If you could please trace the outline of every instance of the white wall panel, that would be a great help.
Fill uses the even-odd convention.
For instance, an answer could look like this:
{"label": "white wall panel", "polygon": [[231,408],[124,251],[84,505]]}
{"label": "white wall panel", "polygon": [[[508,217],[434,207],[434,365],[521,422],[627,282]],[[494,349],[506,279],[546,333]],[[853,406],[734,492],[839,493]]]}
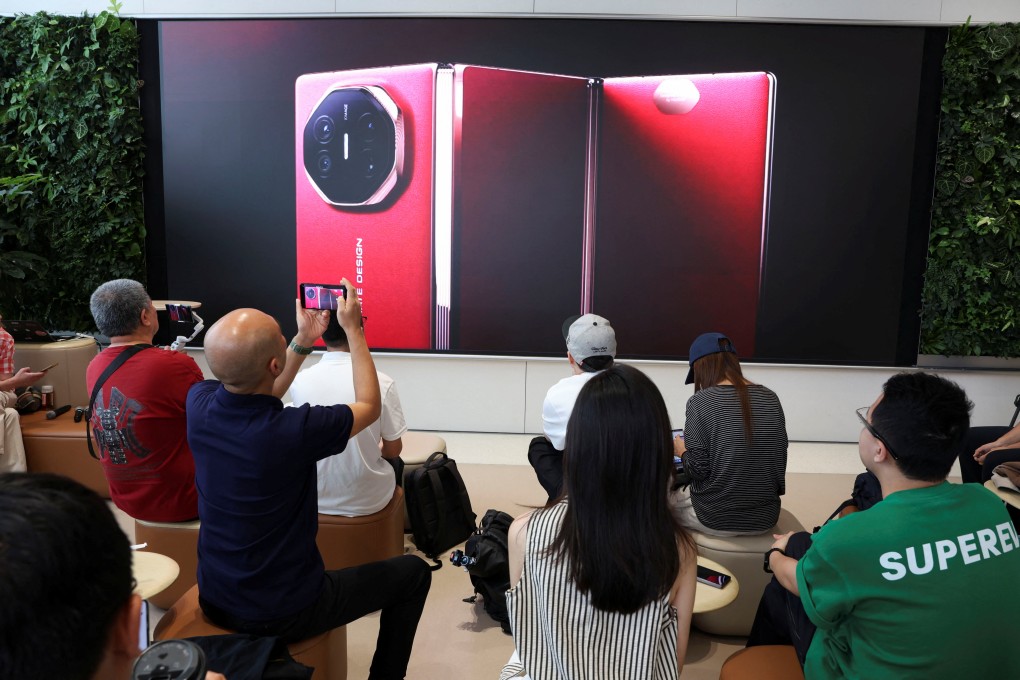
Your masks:
{"label": "white wall panel", "polygon": [[336,13],[403,14],[473,15],[484,14],[532,14],[535,8],[532,0],[382,0],[375,2],[367,2],[356,0],[336,0]]}
{"label": "white wall panel", "polygon": [[144,13],[160,16],[206,16],[276,14],[283,15],[297,15],[313,13],[324,14],[336,12],[336,0],[289,0],[285,3],[278,0],[144,0]]}
{"label": "white wall panel", "polygon": [[982,0],[978,3],[971,0],[942,0],[942,22],[963,24],[970,17],[972,22],[977,23],[996,22],[994,23],[1020,22],[1020,0]]}
{"label": "white wall panel", "polygon": [[[0,0],[0,14],[6,15],[21,14],[30,14],[42,11],[54,14],[74,16],[87,12],[91,14],[97,14],[110,6],[109,0]],[[133,16],[144,12],[144,5],[143,0],[125,0],[121,11],[123,15]]]}
{"label": "white wall panel", "polygon": [[[551,385],[570,374],[566,359],[532,358],[455,357],[391,354],[376,354],[377,367],[396,380],[409,427],[422,430],[535,434],[542,432],[541,409],[545,393]],[[783,405],[790,440],[805,442],[856,442],[861,428],[853,410],[872,403],[889,377],[906,368],[811,366],[744,363],[744,376],[775,391]],[[975,404],[973,425],[1006,425],[1013,414],[1013,401],[1020,389],[1020,371],[929,369],[961,385]],[[684,383],[688,367],[686,362],[627,361],[649,375],[663,393],[673,425],[682,426],[685,416],[685,406],[694,389]],[[211,377],[201,350],[189,350],[207,376]],[[305,361],[305,368],[315,363],[317,354]]]}
{"label": "white wall panel", "polygon": [[657,16],[674,17],[678,16],[695,17],[724,17],[735,18],[737,10],[737,0],[635,0],[631,2],[621,2],[617,0],[535,0],[535,14],[559,14]]}
{"label": "white wall panel", "polygon": [[402,355],[378,355],[376,359],[378,368],[389,375],[396,381],[408,425],[411,429],[522,433],[524,427],[526,362],[522,360],[451,357],[421,357]]}
{"label": "white wall panel", "polygon": [[844,0],[738,0],[737,15],[744,18],[803,19],[825,21],[868,21],[936,23],[940,21],[942,0],[904,0],[893,2],[886,0],[858,0],[849,2]]}

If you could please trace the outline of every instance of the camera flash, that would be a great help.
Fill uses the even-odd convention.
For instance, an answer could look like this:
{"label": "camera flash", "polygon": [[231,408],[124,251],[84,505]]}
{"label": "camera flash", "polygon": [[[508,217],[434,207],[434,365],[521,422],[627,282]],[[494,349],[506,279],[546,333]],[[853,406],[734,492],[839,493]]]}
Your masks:
{"label": "camera flash", "polygon": [[349,156],[349,134],[345,132],[344,135],[344,160],[348,160]]}

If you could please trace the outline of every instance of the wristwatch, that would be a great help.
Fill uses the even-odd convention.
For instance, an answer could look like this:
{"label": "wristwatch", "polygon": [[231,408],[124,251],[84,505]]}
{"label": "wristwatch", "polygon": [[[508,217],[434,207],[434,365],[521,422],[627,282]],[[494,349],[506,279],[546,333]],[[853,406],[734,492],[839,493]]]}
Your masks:
{"label": "wristwatch", "polygon": [[305,347],[297,344],[296,341],[292,340],[287,347],[294,352],[299,355],[306,356],[311,354],[313,350],[313,347]]}
{"label": "wristwatch", "polygon": [[764,560],[763,569],[766,573],[770,574],[774,573],[770,566],[770,557],[772,553],[777,552],[785,556],[788,556],[783,549],[774,547],[764,552]]}

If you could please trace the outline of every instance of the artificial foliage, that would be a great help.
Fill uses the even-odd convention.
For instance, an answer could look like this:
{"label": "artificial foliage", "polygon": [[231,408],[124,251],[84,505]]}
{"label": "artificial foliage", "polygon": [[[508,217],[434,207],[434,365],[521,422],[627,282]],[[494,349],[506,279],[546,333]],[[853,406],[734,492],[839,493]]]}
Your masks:
{"label": "artificial foliage", "polygon": [[922,312],[921,354],[1020,357],[1020,174],[1020,24],[953,27],[943,62],[943,89],[935,187]]}
{"label": "artificial foliage", "polygon": [[105,280],[121,277],[144,279],[144,229],[142,194],[142,120],[140,115],[138,69],[139,37],[134,23],[106,12],[93,16],[67,17],[41,13],[0,18],[0,190],[0,306],[0,311],[9,318],[36,318],[50,328],[83,330],[95,327],[88,309],[89,292]]}

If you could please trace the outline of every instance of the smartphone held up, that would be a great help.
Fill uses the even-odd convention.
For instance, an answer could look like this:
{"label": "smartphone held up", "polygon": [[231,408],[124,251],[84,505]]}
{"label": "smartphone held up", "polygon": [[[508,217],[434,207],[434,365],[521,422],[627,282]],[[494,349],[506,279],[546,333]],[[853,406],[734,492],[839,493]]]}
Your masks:
{"label": "smartphone held up", "polygon": [[347,299],[347,288],[341,284],[328,284],[300,283],[300,298],[303,309],[328,310],[338,310],[338,298]]}

